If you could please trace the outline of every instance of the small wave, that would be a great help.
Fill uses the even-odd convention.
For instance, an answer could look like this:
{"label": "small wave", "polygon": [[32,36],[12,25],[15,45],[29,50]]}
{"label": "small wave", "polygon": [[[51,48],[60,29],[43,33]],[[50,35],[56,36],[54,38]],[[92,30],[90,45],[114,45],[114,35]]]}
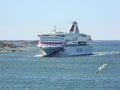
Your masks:
{"label": "small wave", "polygon": [[120,54],[120,52],[114,51],[107,51],[103,52],[97,52],[93,53],[93,56],[100,56],[109,55],[116,54]]}
{"label": "small wave", "polygon": [[91,56],[102,56],[107,54],[101,54],[103,53],[99,54],[94,54]]}
{"label": "small wave", "polygon": [[43,57],[43,55],[41,54],[37,54],[39,55],[35,55],[34,57]]}

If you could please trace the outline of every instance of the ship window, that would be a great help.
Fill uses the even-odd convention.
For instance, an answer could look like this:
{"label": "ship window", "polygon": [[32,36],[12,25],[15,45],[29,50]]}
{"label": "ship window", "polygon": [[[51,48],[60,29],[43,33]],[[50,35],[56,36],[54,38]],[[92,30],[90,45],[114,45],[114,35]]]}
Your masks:
{"label": "ship window", "polygon": [[87,42],[78,42],[78,46],[83,46],[87,45]]}

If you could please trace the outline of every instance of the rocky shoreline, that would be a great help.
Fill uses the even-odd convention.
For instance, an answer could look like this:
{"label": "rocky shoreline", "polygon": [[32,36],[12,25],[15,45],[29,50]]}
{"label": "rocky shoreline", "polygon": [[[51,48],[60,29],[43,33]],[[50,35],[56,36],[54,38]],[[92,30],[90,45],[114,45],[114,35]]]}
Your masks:
{"label": "rocky shoreline", "polygon": [[0,52],[17,52],[26,50],[28,49],[25,49],[29,47],[29,49],[31,45],[37,45],[38,41],[37,40],[31,41],[18,40],[16,41],[12,40],[14,41],[10,41],[4,40],[5,41],[0,41]]}

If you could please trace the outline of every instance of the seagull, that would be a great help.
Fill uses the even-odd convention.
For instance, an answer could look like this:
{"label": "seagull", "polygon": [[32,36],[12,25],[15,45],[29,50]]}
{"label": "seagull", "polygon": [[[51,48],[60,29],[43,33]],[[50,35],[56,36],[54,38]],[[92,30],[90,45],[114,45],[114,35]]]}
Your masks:
{"label": "seagull", "polygon": [[102,65],[97,69],[96,74],[97,74],[107,66],[109,64],[104,64]]}

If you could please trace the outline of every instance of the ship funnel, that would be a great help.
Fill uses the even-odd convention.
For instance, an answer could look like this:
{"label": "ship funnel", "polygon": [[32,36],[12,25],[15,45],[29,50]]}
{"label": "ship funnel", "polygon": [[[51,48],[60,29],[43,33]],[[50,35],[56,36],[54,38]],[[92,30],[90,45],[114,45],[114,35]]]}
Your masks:
{"label": "ship funnel", "polygon": [[75,20],[72,24],[71,29],[70,27],[69,33],[75,33],[75,34],[79,33],[79,29],[77,25],[77,22]]}

